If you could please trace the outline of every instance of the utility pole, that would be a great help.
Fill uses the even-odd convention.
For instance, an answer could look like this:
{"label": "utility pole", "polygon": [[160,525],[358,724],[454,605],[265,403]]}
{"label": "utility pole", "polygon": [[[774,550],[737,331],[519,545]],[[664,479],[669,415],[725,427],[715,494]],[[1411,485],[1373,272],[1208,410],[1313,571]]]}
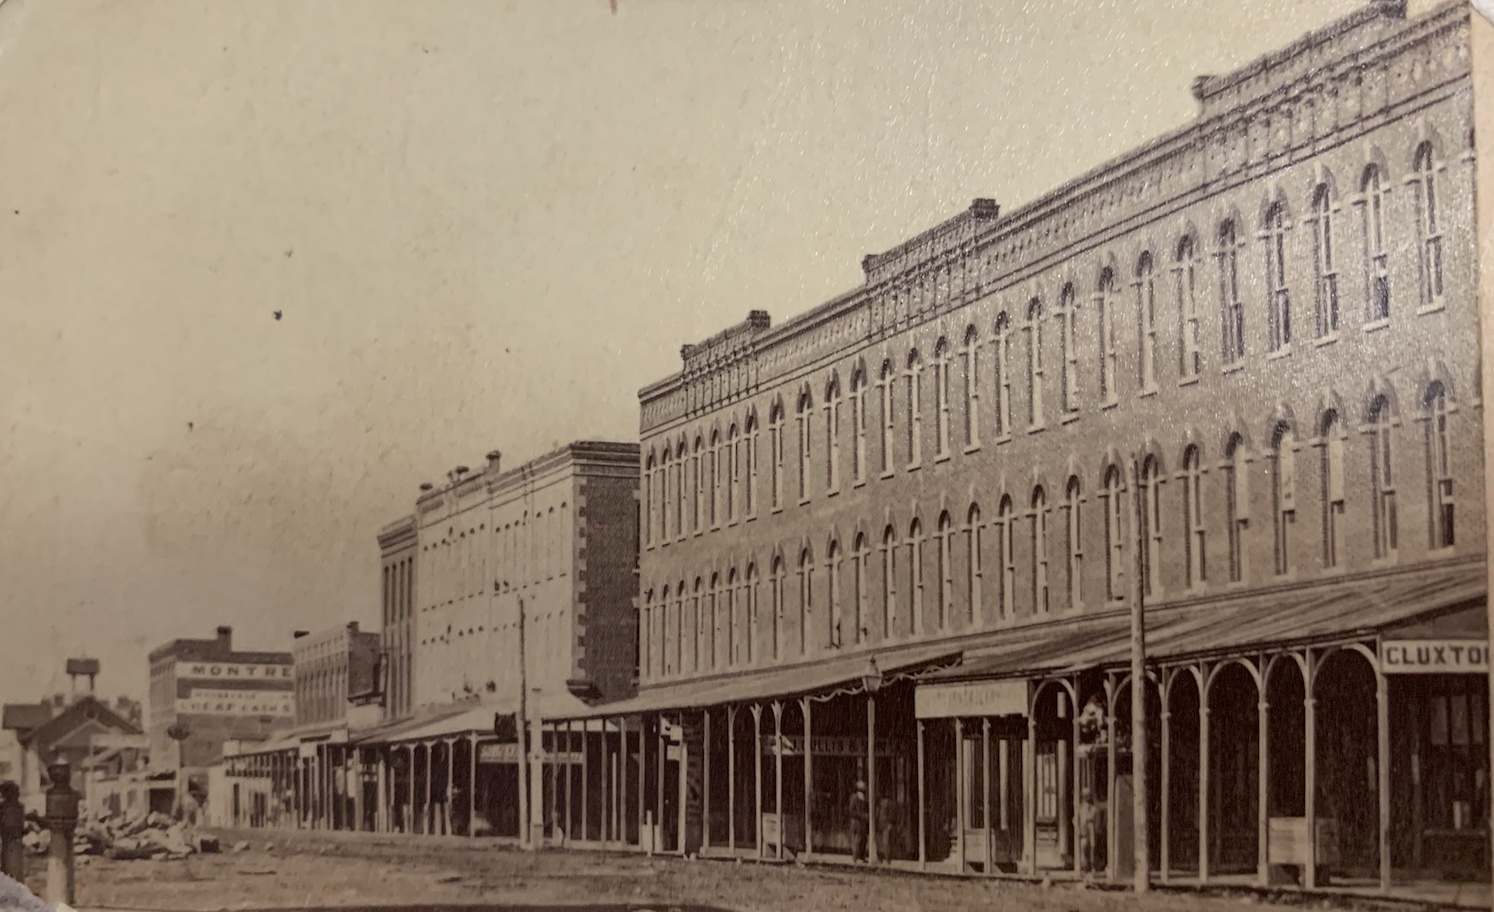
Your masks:
{"label": "utility pole", "polygon": [[[1494,378],[1494,243],[1489,239],[1494,238],[1494,157],[1486,154],[1477,159],[1475,179],[1475,238],[1480,239],[1476,248],[1477,278],[1477,296],[1481,337],[1481,364],[1484,389]],[[1494,114],[1494,92],[1489,84],[1494,75],[1494,4],[1486,0],[1474,0],[1475,15],[1470,16],[1470,59],[1473,102],[1473,123],[1487,123]],[[1483,424],[1486,510],[1494,508],[1494,487],[1487,484],[1489,467],[1494,465],[1494,424],[1486,420]],[[1494,639],[1494,601],[1487,601],[1488,632]],[[1487,563],[1490,581],[1494,581],[1494,560]],[[1494,698],[1494,675],[1489,675],[1487,686]],[[1489,742],[1489,751],[1494,755],[1494,737]],[[1494,699],[1487,704],[1494,714]],[[1478,145],[1487,145],[1488,134]],[[1382,815],[1381,828],[1388,826]],[[1490,861],[1494,863],[1494,853],[1490,853]]]}
{"label": "utility pole", "polygon": [[1135,578],[1131,618],[1131,695],[1132,701],[1131,740],[1133,795],[1133,830],[1135,869],[1135,889],[1137,893],[1147,893],[1150,881],[1149,857],[1148,794],[1146,784],[1148,749],[1146,722],[1147,683],[1145,674],[1146,658],[1144,614],[1145,577],[1149,515],[1142,485],[1139,459],[1133,454],[1131,461],[1134,488]]}
{"label": "utility pole", "polygon": [[531,826],[529,808],[529,788],[530,760],[528,746],[527,679],[527,653],[525,645],[525,601],[521,595],[517,600],[518,611],[519,681],[519,701],[516,716],[516,728],[519,770],[518,779],[518,802],[521,846],[531,849],[537,848],[531,838]]}

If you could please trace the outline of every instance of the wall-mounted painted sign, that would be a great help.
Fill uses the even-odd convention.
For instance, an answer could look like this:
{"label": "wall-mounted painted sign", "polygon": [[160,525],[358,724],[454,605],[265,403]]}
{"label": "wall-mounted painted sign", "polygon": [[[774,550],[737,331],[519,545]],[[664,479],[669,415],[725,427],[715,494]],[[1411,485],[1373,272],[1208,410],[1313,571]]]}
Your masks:
{"label": "wall-mounted painted sign", "polygon": [[931,685],[919,685],[915,691],[915,717],[921,719],[936,718],[1026,715],[1028,694],[1026,681],[978,681]]}
{"label": "wall-mounted painted sign", "polygon": [[293,666],[286,664],[254,664],[199,662],[187,662],[177,661],[175,665],[175,675],[177,679],[234,680],[271,680],[291,682],[295,679]]}
{"label": "wall-mounted painted sign", "polygon": [[[862,758],[866,756],[867,738],[851,736],[821,736],[811,738],[811,746],[814,756],[826,757],[831,756]],[[761,754],[766,757],[775,755],[775,736],[784,756],[799,756],[803,752],[803,736],[784,736],[764,735],[759,738]],[[877,756],[882,757],[894,756],[898,753],[894,744],[889,739],[877,739]]]}
{"label": "wall-mounted painted sign", "polygon": [[1383,671],[1387,674],[1476,673],[1487,673],[1489,669],[1489,651],[1487,643],[1477,640],[1406,640],[1383,642],[1381,650]]}
{"label": "wall-mounted painted sign", "polygon": [[177,714],[188,714],[291,717],[296,713],[293,693],[281,691],[193,689],[189,697],[177,699],[176,704]]}

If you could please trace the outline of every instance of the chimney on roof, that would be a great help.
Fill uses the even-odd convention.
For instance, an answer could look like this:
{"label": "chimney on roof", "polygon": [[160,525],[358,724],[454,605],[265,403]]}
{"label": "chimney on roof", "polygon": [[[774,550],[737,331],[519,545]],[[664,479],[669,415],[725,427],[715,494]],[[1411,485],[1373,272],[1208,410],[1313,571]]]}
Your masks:
{"label": "chimney on roof", "polygon": [[309,635],[309,631],[305,630],[297,630],[293,632],[293,639],[298,639],[303,638]]}
{"label": "chimney on roof", "polygon": [[1369,0],[1367,6],[1380,16],[1386,16],[1396,18],[1405,18],[1407,10],[1407,0]]}
{"label": "chimney on roof", "polygon": [[231,651],[232,645],[232,626],[219,626],[216,630],[216,637],[218,645],[222,647],[225,651]]}
{"label": "chimney on roof", "polygon": [[419,485],[419,490],[423,492],[428,492],[433,490],[433,484],[429,482],[424,482]]}
{"label": "chimney on roof", "polygon": [[1206,86],[1213,77],[1209,75],[1199,75],[1194,78],[1190,86],[1191,93],[1196,101],[1203,102]]}
{"label": "chimney on roof", "polygon": [[487,464],[487,471],[495,476],[500,472],[501,454],[500,450],[494,449],[486,454]]}
{"label": "chimney on roof", "polygon": [[971,215],[978,219],[993,219],[999,216],[999,207],[994,199],[986,198],[977,198],[972,201],[970,209]]}
{"label": "chimney on roof", "polygon": [[348,622],[346,626],[349,633],[356,635],[359,631],[359,623],[357,620]]}

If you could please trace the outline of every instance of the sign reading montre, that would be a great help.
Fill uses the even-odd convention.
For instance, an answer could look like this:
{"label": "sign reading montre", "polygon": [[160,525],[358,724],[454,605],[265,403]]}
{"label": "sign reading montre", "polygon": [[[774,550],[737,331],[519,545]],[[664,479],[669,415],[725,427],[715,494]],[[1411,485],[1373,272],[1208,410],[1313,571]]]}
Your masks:
{"label": "sign reading montre", "polygon": [[1383,672],[1387,674],[1487,673],[1489,658],[1488,644],[1475,640],[1402,640],[1383,642],[1381,650]]}

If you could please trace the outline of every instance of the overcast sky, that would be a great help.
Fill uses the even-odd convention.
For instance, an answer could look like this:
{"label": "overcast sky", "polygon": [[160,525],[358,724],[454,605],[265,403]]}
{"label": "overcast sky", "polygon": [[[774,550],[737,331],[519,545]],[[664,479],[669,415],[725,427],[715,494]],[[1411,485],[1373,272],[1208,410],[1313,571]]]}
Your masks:
{"label": "overcast sky", "polygon": [[667,2],[587,0],[257,0],[2,0],[0,37],[0,701],[30,700],[64,684],[63,658],[87,654],[103,660],[100,690],[146,695],[148,649],[230,623],[240,648],[289,649],[291,630],[379,620],[377,529],[410,510],[419,484],[499,447],[510,467],[575,438],[637,439],[637,389],[678,369],[678,349],[762,308],[779,321],[860,284],[860,261],[988,196],[1011,208],[1192,117],[1191,78],[1235,67],[1360,6],[1360,0],[998,0],[987,2]]}

